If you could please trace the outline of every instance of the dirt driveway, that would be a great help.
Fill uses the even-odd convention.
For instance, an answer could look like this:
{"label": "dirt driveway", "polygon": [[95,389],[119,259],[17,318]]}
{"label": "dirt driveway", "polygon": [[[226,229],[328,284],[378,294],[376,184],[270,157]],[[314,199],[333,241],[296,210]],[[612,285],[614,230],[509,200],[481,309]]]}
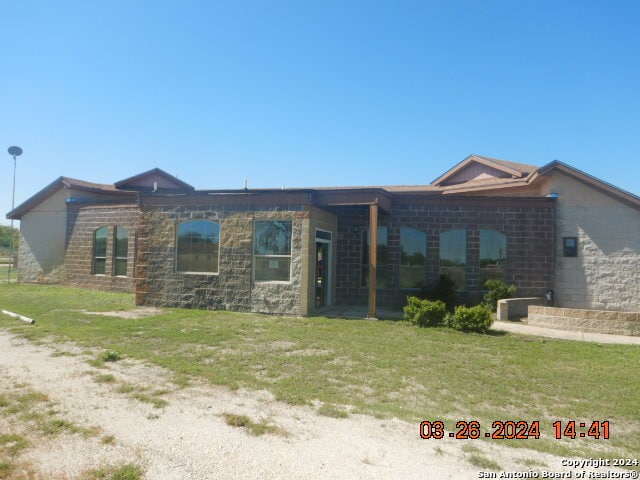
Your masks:
{"label": "dirt driveway", "polygon": [[[372,479],[413,478],[454,479],[482,478],[483,462],[493,462],[508,471],[526,472],[530,470],[564,472],[572,470],[561,465],[561,459],[522,448],[511,449],[490,441],[432,440],[421,440],[418,425],[394,419],[380,419],[359,415],[339,419],[322,416],[312,407],[295,407],[275,401],[269,392],[231,391],[206,385],[178,389],[168,381],[169,372],[125,359],[97,369],[86,362],[90,357],[72,345],[35,345],[0,330],[0,392],[9,392],[15,388],[28,388],[46,394],[61,417],[98,433],[91,435],[68,433],[51,438],[41,438],[18,458],[22,465],[28,465],[35,478],[81,479],[88,469],[131,462],[142,465],[147,479],[326,479],[363,478]],[[227,425],[224,413],[245,415],[256,422],[263,421],[278,428],[278,432],[254,436],[245,429]],[[166,405],[155,405],[136,399],[136,391],[149,391],[167,389],[162,398]],[[0,433],[10,427],[0,418]]]}

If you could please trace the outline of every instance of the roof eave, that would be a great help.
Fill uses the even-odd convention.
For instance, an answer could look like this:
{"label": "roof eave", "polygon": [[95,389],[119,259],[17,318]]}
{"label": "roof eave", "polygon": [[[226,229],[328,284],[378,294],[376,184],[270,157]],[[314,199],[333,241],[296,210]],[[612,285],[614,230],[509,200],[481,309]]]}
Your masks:
{"label": "roof eave", "polygon": [[156,167],[150,170],[140,173],[128,178],[119,181],[114,184],[114,187],[121,188],[126,185],[138,179],[149,175],[156,174],[161,176],[176,184],[181,187],[185,190],[191,191],[195,191],[195,188],[191,185],[183,181],[159,168]]}
{"label": "roof eave", "polygon": [[576,168],[557,160],[555,160],[540,168],[538,172],[541,176],[546,175],[556,170],[561,172],[583,183],[588,185],[605,194],[633,208],[640,210],[640,197],[630,192],[626,191],[586,173]]}
{"label": "roof eave", "polygon": [[455,166],[433,181],[431,184],[437,186],[441,186],[441,184],[449,178],[453,177],[471,163],[475,162],[503,172],[515,178],[521,178],[525,175],[522,172],[502,164],[494,162],[487,158],[474,154],[467,157]]}

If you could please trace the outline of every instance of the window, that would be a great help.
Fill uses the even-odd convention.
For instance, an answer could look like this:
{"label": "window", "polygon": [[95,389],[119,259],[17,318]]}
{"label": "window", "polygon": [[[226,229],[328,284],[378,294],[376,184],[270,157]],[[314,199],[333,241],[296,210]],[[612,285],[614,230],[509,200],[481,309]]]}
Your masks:
{"label": "window", "polygon": [[568,257],[578,257],[577,244],[577,237],[563,237],[563,256]]}
{"label": "window", "polygon": [[265,282],[274,281],[281,281],[290,282],[292,233],[292,221],[255,221],[254,226],[254,277],[255,281]]}
{"label": "window", "polygon": [[127,228],[116,226],[115,228],[114,243],[114,256],[113,275],[118,276],[127,276],[127,260],[128,248],[129,232]]}
{"label": "window", "polygon": [[400,270],[400,288],[405,289],[413,289],[423,287],[425,283],[427,248],[427,233],[418,230],[402,226],[400,234],[401,255]]}
{"label": "window", "polygon": [[218,223],[206,220],[192,220],[179,225],[178,229],[177,250],[177,263],[176,268],[178,272],[195,272],[218,273],[219,244],[220,228]]}
{"label": "window", "polygon": [[96,230],[94,234],[93,251],[93,275],[105,275],[106,265],[107,242],[108,228],[106,227],[101,227]]}
{"label": "window", "polygon": [[448,275],[456,284],[457,290],[465,290],[466,278],[465,274],[466,262],[466,230],[462,229],[452,230],[444,232],[440,236],[440,273]]}
{"label": "window", "polygon": [[492,230],[480,230],[480,285],[482,286],[488,279],[494,279],[505,280],[507,251],[507,237],[500,232]]}
{"label": "window", "polygon": [[[378,229],[377,253],[376,288],[386,288],[386,283],[387,249],[387,227],[381,225]],[[362,230],[362,241],[361,276],[361,286],[365,287],[369,287],[369,248],[370,240],[369,229]]]}

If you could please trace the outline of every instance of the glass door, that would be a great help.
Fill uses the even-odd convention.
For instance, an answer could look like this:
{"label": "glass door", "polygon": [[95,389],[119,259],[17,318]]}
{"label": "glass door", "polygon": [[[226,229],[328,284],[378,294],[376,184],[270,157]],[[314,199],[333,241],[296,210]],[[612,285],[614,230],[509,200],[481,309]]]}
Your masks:
{"label": "glass door", "polygon": [[319,308],[329,305],[329,253],[330,243],[318,241],[316,241],[316,257],[315,280],[315,307]]}

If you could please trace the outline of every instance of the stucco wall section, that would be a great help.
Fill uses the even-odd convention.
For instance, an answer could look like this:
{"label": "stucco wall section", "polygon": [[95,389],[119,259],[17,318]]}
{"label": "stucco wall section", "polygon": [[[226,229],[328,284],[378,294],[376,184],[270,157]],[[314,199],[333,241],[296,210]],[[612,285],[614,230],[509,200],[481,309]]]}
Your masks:
{"label": "stucco wall section", "polygon": [[[562,173],[555,172],[549,183],[549,191],[558,194],[556,216],[556,238],[555,245],[556,267],[554,288],[556,295],[556,305],[563,307],[626,311],[640,311],[640,212],[593,188]],[[578,257],[564,257],[562,248],[563,237],[578,237]]]}
{"label": "stucco wall section", "polygon": [[64,277],[64,265],[66,222],[65,191],[59,190],[35,207],[21,218],[20,229],[20,238],[18,264],[18,277],[20,282],[35,283],[56,283],[62,281]]}

